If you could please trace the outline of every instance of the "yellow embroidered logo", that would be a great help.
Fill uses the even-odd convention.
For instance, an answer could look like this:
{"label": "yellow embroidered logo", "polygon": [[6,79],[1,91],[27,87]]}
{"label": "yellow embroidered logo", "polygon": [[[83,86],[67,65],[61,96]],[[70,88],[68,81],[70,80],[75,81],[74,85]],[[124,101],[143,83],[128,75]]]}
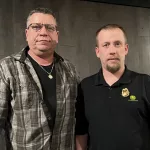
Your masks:
{"label": "yellow embroidered logo", "polygon": [[129,96],[130,93],[128,89],[127,88],[123,88],[125,89],[122,89],[122,96],[125,97]]}
{"label": "yellow embroidered logo", "polygon": [[129,100],[127,101],[138,101],[136,98],[136,96],[132,95],[131,95]]}
{"label": "yellow embroidered logo", "polygon": [[130,94],[130,93],[128,89],[127,88],[123,88],[125,89],[122,89],[122,96],[124,97],[128,97],[130,95],[130,97],[128,98],[131,98],[127,100],[129,101],[139,101],[137,100],[135,95],[131,95]]}

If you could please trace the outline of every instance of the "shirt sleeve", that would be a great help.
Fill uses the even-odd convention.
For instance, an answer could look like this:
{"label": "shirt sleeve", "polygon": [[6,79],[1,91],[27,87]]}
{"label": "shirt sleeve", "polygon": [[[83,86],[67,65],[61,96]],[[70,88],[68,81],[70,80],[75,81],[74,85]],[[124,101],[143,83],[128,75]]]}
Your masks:
{"label": "shirt sleeve", "polygon": [[[146,75],[145,77],[144,75],[144,82],[145,88],[143,94],[144,92],[144,97],[146,97],[146,99],[145,104],[146,104],[149,116],[148,115],[149,118],[150,119],[150,76]],[[149,119],[149,123],[150,123],[150,121]]]}
{"label": "shirt sleeve", "polygon": [[7,121],[8,111],[8,105],[11,93],[10,91],[9,84],[6,80],[5,76],[5,72],[0,65],[0,128],[4,128],[5,127],[6,119]]}
{"label": "shirt sleeve", "polygon": [[81,87],[81,82],[78,87],[78,92],[76,106],[76,124],[75,131],[76,135],[83,135],[88,133],[88,123],[87,119],[85,115],[85,109],[84,100],[84,96],[83,91]]}
{"label": "shirt sleeve", "polygon": [[[9,84],[6,80],[5,75],[6,74],[4,70],[3,70],[1,66],[0,67],[0,144],[3,143],[1,149],[10,149],[9,141],[8,141],[9,139],[7,137],[7,128],[8,126],[7,119],[9,111],[8,108],[11,92],[10,91]],[[6,70],[8,71],[7,68]]]}

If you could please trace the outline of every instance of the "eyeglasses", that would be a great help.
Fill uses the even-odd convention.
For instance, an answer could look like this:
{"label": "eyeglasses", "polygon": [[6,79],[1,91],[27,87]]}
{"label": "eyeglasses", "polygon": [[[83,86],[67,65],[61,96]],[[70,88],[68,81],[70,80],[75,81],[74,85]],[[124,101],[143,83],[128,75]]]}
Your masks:
{"label": "eyeglasses", "polygon": [[30,27],[37,32],[41,30],[44,25],[45,27],[48,32],[52,32],[57,31],[57,26],[50,24],[34,23],[32,23],[26,28],[29,29]]}

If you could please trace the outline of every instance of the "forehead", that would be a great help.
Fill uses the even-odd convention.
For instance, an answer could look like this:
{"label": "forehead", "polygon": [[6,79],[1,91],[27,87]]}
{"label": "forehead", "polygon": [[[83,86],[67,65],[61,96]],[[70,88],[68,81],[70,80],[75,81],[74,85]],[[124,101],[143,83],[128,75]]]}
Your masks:
{"label": "forehead", "polygon": [[39,23],[48,24],[52,24],[56,25],[56,20],[55,19],[52,15],[48,14],[39,13],[35,13],[31,15],[28,20],[28,24],[33,23]]}
{"label": "forehead", "polygon": [[104,29],[100,31],[97,37],[98,42],[103,43],[103,42],[107,42],[120,41],[125,42],[125,38],[123,33],[122,30],[121,30],[118,28],[114,29],[108,29],[106,30]]}

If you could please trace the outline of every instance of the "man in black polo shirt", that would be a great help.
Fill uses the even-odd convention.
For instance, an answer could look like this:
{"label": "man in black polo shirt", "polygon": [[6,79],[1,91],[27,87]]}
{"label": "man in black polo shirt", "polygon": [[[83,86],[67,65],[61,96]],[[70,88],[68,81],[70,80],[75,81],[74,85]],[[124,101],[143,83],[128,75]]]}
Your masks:
{"label": "man in black polo shirt", "polygon": [[96,42],[97,44],[95,49],[97,57],[100,58],[101,63],[102,67],[98,73],[82,80],[81,84],[79,85],[77,101],[76,106],[76,150],[83,150],[87,149],[87,138],[89,133],[90,140],[89,145],[89,150],[150,150],[150,77],[147,75],[141,74],[128,70],[125,64],[125,57],[128,52],[128,47],[126,34],[123,28],[118,25],[113,24],[109,24],[99,29],[96,33]]}

